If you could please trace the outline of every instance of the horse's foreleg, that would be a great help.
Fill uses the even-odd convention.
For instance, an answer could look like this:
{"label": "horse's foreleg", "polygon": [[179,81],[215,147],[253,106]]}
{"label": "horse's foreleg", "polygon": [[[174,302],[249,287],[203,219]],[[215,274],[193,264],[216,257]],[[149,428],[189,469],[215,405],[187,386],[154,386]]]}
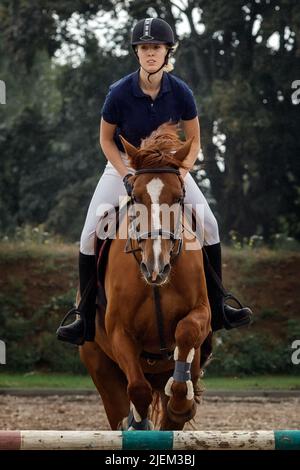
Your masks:
{"label": "horse's foreleg", "polygon": [[83,346],[80,347],[80,353],[81,359],[87,368],[101,396],[108,420],[112,429],[116,430],[123,417],[129,413],[129,402],[126,390],[127,383],[124,375],[116,363],[111,360],[104,352],[96,342],[85,342]]}
{"label": "horse's foreleg", "polygon": [[131,403],[131,412],[128,419],[129,428],[131,427],[135,429],[149,429],[148,415],[149,407],[152,402],[152,388],[150,384],[145,378],[140,362],[140,351],[133,338],[124,331],[122,330],[117,330],[112,335],[112,347],[115,358],[119,366],[126,376],[128,382],[127,391],[129,399]]}
{"label": "horse's foreleg", "polygon": [[210,332],[210,317],[208,307],[202,306],[201,308],[193,310],[177,324],[175,333],[176,347],[174,353],[175,367],[173,375],[166,384],[165,390],[165,394],[170,397],[168,404],[168,412],[169,418],[173,421],[181,423],[189,421],[196,414],[196,406],[194,398],[194,384],[200,371],[200,347]]}

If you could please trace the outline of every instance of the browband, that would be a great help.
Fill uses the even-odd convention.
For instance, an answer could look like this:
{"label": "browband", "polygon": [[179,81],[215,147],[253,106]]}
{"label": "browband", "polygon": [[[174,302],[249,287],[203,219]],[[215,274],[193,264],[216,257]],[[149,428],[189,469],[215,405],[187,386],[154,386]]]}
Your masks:
{"label": "browband", "polygon": [[137,170],[135,171],[135,175],[137,175],[147,173],[173,173],[179,175],[180,175],[180,171],[178,169],[172,168],[150,168],[148,169],[143,169]]}

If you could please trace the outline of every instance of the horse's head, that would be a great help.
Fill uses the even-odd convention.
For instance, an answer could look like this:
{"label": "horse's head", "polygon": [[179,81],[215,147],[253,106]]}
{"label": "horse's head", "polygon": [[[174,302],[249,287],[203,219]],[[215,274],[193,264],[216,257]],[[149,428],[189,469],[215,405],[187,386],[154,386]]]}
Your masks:
{"label": "horse's head", "polygon": [[181,246],[181,219],[184,194],[184,184],[179,172],[179,168],[185,168],[184,161],[190,150],[192,139],[186,142],[179,141],[176,126],[169,124],[163,124],[146,139],[144,139],[140,148],[135,147],[122,138],[121,139],[131,165],[136,171],[133,181],[133,190],[132,199],[134,204],[133,208],[136,214],[135,223],[139,234],[136,238],[142,257],[140,265],[141,271],[147,283],[154,285],[160,285],[168,281],[169,274],[171,270],[171,259],[174,254],[179,253]]}

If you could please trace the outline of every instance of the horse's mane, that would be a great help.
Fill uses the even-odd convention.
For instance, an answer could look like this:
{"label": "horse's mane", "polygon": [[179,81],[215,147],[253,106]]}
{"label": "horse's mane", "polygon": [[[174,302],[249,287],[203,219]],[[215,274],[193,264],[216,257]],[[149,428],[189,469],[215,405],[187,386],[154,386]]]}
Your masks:
{"label": "horse's mane", "polygon": [[169,167],[174,168],[186,168],[182,161],[178,160],[172,155],[185,144],[180,139],[178,135],[178,128],[177,124],[168,123],[164,123],[151,133],[149,137],[143,139],[141,145],[135,158],[130,162],[135,170],[141,169]]}

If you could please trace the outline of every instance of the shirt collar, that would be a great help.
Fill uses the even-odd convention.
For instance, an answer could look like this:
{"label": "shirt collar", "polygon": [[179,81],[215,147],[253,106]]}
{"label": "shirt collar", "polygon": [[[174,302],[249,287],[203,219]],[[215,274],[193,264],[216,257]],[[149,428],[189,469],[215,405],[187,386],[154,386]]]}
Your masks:
{"label": "shirt collar", "polygon": [[[139,72],[140,68],[133,74],[132,87],[134,96],[139,97],[147,97],[147,96],[141,89],[139,85]],[[161,96],[161,95],[170,91],[171,89],[169,78],[167,73],[163,72],[161,87],[159,93],[157,97]]]}

